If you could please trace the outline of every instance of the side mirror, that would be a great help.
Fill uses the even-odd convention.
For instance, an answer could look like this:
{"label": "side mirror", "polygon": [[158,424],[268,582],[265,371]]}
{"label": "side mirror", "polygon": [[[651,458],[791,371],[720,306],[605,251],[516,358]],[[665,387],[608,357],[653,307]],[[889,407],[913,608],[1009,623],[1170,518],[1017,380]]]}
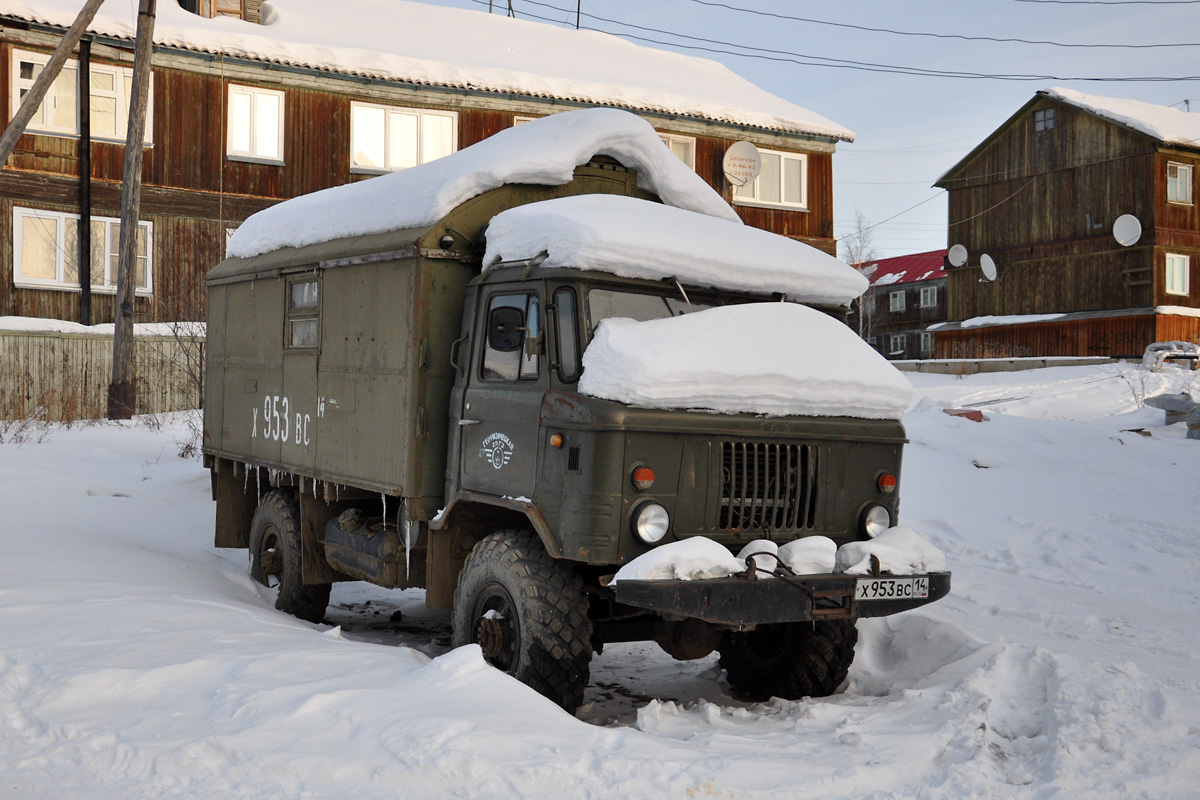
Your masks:
{"label": "side mirror", "polygon": [[488,345],[491,349],[501,352],[512,352],[520,349],[524,341],[524,315],[523,310],[509,306],[497,306],[490,311],[488,319]]}

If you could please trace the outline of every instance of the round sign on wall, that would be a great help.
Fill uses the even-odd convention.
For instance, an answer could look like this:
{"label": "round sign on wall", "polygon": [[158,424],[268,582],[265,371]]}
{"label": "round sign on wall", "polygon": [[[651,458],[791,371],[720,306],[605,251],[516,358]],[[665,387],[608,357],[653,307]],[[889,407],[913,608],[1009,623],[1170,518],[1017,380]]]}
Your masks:
{"label": "round sign on wall", "polygon": [[735,143],[726,151],[723,161],[723,170],[726,178],[733,186],[742,186],[755,178],[759,173],[761,162],[758,150],[752,143],[743,140]]}

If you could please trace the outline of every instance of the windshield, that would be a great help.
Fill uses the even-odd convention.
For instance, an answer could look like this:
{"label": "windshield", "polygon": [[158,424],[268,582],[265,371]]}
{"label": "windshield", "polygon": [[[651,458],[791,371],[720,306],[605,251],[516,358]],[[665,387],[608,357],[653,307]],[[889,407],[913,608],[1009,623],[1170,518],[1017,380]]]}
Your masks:
{"label": "windshield", "polygon": [[684,300],[682,296],[673,296],[616,291],[596,288],[589,291],[587,297],[589,340],[601,320],[609,318],[628,318],[640,321],[645,321],[677,316],[714,307],[714,302],[693,300],[690,304]]}

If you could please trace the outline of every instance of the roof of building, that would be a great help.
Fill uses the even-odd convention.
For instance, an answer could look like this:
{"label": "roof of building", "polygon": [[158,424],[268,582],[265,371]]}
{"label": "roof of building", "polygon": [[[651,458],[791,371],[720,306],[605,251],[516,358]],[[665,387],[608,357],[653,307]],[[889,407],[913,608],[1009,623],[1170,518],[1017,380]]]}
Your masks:
{"label": "roof of building", "polygon": [[[174,0],[158,4],[154,40],[163,46],[405,83],[610,106],[687,117],[837,141],[853,141],[855,135],[845,127],[763,90],[716,61],[645,47],[601,32],[569,29],[502,15],[395,0],[277,0],[263,4],[261,25],[234,18],[203,18],[183,10]],[[80,12],[79,0],[0,0],[0,15],[67,28]],[[96,34],[121,39],[135,39],[137,2],[107,0],[88,28]]]}
{"label": "roof of building", "polygon": [[872,287],[912,283],[946,277],[945,263],[946,249],[906,255],[870,262],[860,269],[870,282]]}
{"label": "roof of building", "polygon": [[1009,118],[939,177],[934,186],[946,188],[949,180],[963,169],[992,142],[1028,111],[1031,106],[1048,98],[1067,104],[1130,129],[1166,145],[1189,148],[1200,148],[1200,114],[1126,98],[1112,98],[1088,94],[1060,87],[1052,87],[1040,90]]}
{"label": "roof of building", "polygon": [[1050,97],[1126,126],[1166,144],[1188,147],[1200,147],[1200,114],[1131,99],[1102,97],[1059,87],[1053,87],[1037,92],[1042,96]]}

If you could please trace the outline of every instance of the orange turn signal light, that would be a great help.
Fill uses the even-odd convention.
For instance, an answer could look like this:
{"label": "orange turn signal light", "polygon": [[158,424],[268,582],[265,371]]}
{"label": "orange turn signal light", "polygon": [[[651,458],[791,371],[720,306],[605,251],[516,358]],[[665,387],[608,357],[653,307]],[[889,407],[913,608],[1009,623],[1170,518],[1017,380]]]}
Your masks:
{"label": "orange turn signal light", "polygon": [[653,485],[655,478],[654,472],[649,467],[639,466],[632,471],[631,478],[631,483],[634,489],[638,491],[646,491]]}
{"label": "orange turn signal light", "polygon": [[552,447],[560,449],[563,445],[564,441],[562,434],[552,434],[549,438],[549,442]]}

